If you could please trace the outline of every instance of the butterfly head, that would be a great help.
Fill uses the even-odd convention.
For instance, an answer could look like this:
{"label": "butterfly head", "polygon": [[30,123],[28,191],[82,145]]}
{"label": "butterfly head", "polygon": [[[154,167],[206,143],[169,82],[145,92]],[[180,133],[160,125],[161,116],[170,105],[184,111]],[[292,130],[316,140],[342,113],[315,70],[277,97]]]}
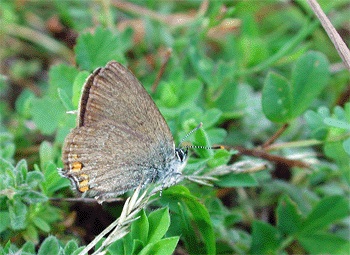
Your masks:
{"label": "butterfly head", "polygon": [[187,160],[188,152],[188,148],[186,147],[184,148],[176,148],[175,151],[176,158],[182,163],[186,162]]}

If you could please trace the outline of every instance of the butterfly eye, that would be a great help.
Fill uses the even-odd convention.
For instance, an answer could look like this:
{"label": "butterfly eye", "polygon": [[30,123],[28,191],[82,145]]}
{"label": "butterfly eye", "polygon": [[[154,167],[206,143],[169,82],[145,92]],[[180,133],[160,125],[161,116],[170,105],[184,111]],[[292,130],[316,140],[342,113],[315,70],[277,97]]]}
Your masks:
{"label": "butterfly eye", "polygon": [[177,157],[180,161],[180,162],[184,162],[186,159],[188,151],[186,147],[186,149],[184,152],[184,150],[180,148],[176,148],[175,152]]}

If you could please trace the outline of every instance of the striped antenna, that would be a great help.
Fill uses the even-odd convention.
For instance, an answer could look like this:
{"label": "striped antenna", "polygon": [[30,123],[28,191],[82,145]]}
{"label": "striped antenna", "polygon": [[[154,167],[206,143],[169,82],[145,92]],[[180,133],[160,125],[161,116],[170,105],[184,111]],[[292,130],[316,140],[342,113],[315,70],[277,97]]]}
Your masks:
{"label": "striped antenna", "polygon": [[200,123],[197,127],[192,130],[183,138],[182,138],[180,142],[179,147],[181,147],[181,145],[184,141],[188,137],[194,132],[198,130],[198,129],[202,127],[203,123],[201,121]]}
{"label": "striped antenna", "polygon": [[183,147],[187,149],[194,148],[211,150],[220,149],[225,149],[225,147],[220,145],[214,146],[200,146],[191,145]]}
{"label": "striped antenna", "polygon": [[193,133],[199,129],[203,126],[203,123],[201,121],[200,124],[188,133],[185,137],[181,139],[179,146],[180,148],[189,149],[193,148],[196,149],[196,148],[201,149],[205,149],[209,150],[214,149],[225,149],[224,146],[197,146],[193,145],[181,146],[183,143],[185,139],[186,139]]}

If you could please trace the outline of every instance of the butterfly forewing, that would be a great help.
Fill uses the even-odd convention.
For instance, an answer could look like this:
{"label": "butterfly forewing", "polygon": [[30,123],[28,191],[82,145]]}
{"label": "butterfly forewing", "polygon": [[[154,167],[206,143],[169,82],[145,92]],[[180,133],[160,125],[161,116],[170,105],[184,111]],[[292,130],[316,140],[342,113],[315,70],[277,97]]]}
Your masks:
{"label": "butterfly forewing", "polygon": [[162,115],[146,91],[133,74],[119,63],[112,61],[107,64],[105,68],[99,68],[89,77],[84,86],[80,103],[77,129],[73,129],[66,139],[63,149],[64,175],[72,180],[78,190],[86,194],[109,196],[121,194],[127,190],[135,188],[139,185],[148,183],[157,177],[157,171],[162,171],[168,161],[173,159],[175,152],[173,137]]}

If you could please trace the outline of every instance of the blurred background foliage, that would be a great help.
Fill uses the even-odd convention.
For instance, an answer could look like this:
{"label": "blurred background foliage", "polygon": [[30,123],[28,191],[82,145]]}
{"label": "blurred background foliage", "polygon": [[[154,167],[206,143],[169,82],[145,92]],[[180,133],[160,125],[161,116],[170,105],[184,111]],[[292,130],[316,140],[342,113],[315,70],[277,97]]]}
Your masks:
{"label": "blurred background foliage", "polygon": [[[221,143],[227,150],[193,150],[185,171],[189,175],[201,170],[200,175],[217,177],[211,187],[188,181],[164,191],[162,196],[133,223],[129,234],[108,247],[107,254],[302,254],[345,254],[349,251],[350,117],[350,76],[333,45],[305,1],[127,1],[59,1],[1,0],[0,5],[0,229],[0,254],[20,252],[27,254],[76,254],[120,214],[123,202],[106,203],[101,206],[93,202],[67,201],[63,198],[73,197],[68,181],[59,176],[57,169],[62,167],[61,150],[63,140],[75,123],[76,116],[66,113],[77,109],[83,82],[93,70],[113,59],[129,67],[149,92],[167,121],[177,142],[202,121],[203,128],[187,139],[193,144],[207,146]],[[344,41],[349,45],[349,0],[318,1]]]}

